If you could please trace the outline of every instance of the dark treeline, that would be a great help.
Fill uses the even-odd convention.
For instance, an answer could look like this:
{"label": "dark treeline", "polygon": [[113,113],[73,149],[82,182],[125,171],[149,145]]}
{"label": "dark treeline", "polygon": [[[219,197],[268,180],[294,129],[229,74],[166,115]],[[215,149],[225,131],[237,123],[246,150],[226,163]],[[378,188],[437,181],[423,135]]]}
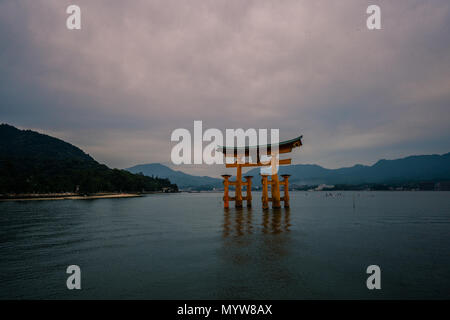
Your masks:
{"label": "dark treeline", "polygon": [[167,188],[173,191],[177,191],[177,186],[173,184],[167,179],[147,177],[140,174],[133,174],[125,170],[111,169],[104,165],[100,164],[80,149],[59,139],[28,130],[20,130],[8,125],[0,125],[0,193],[42,193],[65,192],[93,193],[100,192],[134,192],[157,191]]}
{"label": "dark treeline", "polygon": [[171,184],[168,179],[153,178],[144,176],[140,174],[132,174],[124,170],[114,169],[110,169],[103,165],[91,165],[87,166],[81,163],[65,162],[35,162],[33,166],[26,166],[27,161],[22,159],[0,159],[0,193],[36,193],[69,192],[91,193],[100,192],[132,192],[157,191],[163,188],[169,188],[174,191],[177,191],[176,185]]}

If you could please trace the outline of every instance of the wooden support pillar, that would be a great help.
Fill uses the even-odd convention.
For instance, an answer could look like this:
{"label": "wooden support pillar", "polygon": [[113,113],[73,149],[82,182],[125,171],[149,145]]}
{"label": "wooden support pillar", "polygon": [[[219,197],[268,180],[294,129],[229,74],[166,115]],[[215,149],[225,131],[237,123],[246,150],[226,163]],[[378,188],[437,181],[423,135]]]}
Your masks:
{"label": "wooden support pillar", "polygon": [[224,195],[223,199],[224,203],[224,208],[229,208],[229,178],[232,176],[230,175],[222,175],[222,176],[224,179],[223,183],[224,185]]}
{"label": "wooden support pillar", "polygon": [[269,206],[268,201],[268,175],[261,175],[262,179],[262,208],[264,209],[268,209]]}
{"label": "wooden support pillar", "polygon": [[275,174],[271,176],[271,186],[272,204],[272,208],[281,208],[280,199],[280,185],[279,181],[278,176],[279,175]]}
{"label": "wooden support pillar", "polygon": [[286,175],[282,175],[282,176],[284,179],[282,183],[284,186],[284,206],[285,208],[289,208],[290,204],[289,203],[289,184],[288,180],[290,176],[289,174],[284,174]]}
{"label": "wooden support pillar", "polygon": [[280,200],[280,188],[278,176],[278,154],[272,154],[271,157],[271,167],[272,171],[271,180],[271,186],[272,204],[272,208],[279,208],[281,207]]}
{"label": "wooden support pillar", "polygon": [[242,208],[242,166],[239,164],[238,163],[237,170],[236,178],[235,195],[235,207],[238,208]]}
{"label": "wooden support pillar", "polygon": [[251,192],[252,184],[252,180],[251,180],[253,176],[245,176],[246,184],[246,192],[247,206],[249,209],[252,205],[252,197]]}

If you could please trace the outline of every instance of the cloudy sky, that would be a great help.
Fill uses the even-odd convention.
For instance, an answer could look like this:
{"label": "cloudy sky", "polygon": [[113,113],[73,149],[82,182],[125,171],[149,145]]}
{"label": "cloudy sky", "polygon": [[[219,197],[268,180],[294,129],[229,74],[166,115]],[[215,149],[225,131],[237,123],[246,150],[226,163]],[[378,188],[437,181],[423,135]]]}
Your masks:
{"label": "cloudy sky", "polygon": [[[114,167],[124,168],[140,163],[160,162],[170,164],[171,132],[178,127],[193,130],[193,120],[202,120],[204,128],[279,128],[282,140],[304,135],[304,146],[293,154],[294,163],[314,163],[333,168],[361,163],[370,164],[381,158],[389,159],[414,154],[445,153],[450,151],[450,2],[446,0],[357,1],[247,0],[148,0],[144,1],[92,0],[63,1],[59,0],[1,0],[0,5],[0,121],[56,136],[80,147],[99,161]],[[82,13],[82,30],[71,31],[66,28],[66,7],[71,4],[80,5]],[[374,3],[381,7],[382,30],[369,31],[366,27],[366,7]],[[191,172],[213,174],[210,169],[189,168]]]}

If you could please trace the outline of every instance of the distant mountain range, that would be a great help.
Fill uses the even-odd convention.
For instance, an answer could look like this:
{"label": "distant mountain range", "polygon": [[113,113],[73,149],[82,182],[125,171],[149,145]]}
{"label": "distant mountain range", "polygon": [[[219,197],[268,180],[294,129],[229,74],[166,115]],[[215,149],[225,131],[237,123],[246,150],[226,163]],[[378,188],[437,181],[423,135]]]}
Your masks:
{"label": "distant mountain range", "polygon": [[[291,184],[303,185],[338,184],[354,185],[368,183],[400,183],[430,181],[450,181],[450,153],[440,155],[427,155],[411,156],[404,158],[393,160],[380,160],[371,166],[361,165],[356,165],[348,168],[332,169],[327,169],[317,165],[307,164],[303,164],[284,166],[280,166],[280,174],[291,174],[290,180]],[[144,175],[168,178],[182,188],[201,188],[222,187],[221,179],[204,176],[203,177],[191,175],[172,169],[157,163],[152,164],[145,164],[126,169],[134,173],[142,172]],[[254,182],[254,186],[260,186],[259,168],[255,168],[246,173],[255,177]]]}
{"label": "distant mountain range", "polygon": [[[183,189],[206,190],[214,188],[223,188],[222,179],[191,175],[168,167],[158,163],[138,165],[125,170],[111,169],[97,161],[77,147],[59,139],[28,130],[20,130],[10,125],[0,124],[0,193],[63,192],[72,192],[77,191],[87,193],[106,191],[151,191],[166,188],[177,189],[173,182]],[[371,166],[357,165],[347,168],[327,169],[317,165],[300,164],[280,167],[280,174],[291,174],[290,185],[303,185],[336,184],[354,185],[370,183],[383,184],[418,182],[450,182],[450,152],[442,155],[427,155],[411,156],[395,160],[381,160]],[[260,186],[259,168],[255,168],[245,173],[254,176],[254,186]]]}
{"label": "distant mountain range", "polygon": [[176,190],[176,186],[171,184],[169,180],[161,178],[152,178],[141,175],[136,175],[124,170],[111,169],[104,165],[99,163],[90,156],[74,145],[53,137],[29,130],[21,130],[6,124],[0,124],[0,194],[21,193],[48,193],[75,192],[84,193],[132,191],[133,192],[165,190]]}
{"label": "distant mountain range", "polygon": [[[404,158],[393,160],[380,160],[371,166],[357,165],[347,168],[331,169],[327,169],[317,165],[300,165],[280,166],[280,174],[291,174],[290,183],[311,185],[318,184],[349,184],[380,183],[400,183],[424,181],[443,181],[450,180],[450,153],[440,155],[427,155],[411,156]],[[259,174],[259,169],[252,169],[247,174],[255,176]]]}
{"label": "distant mountain range", "polygon": [[206,176],[198,176],[187,174],[181,171],[174,170],[166,166],[159,163],[154,163],[150,164],[143,164],[134,166],[130,168],[124,169],[132,173],[141,173],[147,176],[154,177],[168,178],[171,182],[177,184],[178,188],[186,189],[190,188],[195,189],[205,190],[206,189],[219,188],[223,186],[221,179],[214,178]]}

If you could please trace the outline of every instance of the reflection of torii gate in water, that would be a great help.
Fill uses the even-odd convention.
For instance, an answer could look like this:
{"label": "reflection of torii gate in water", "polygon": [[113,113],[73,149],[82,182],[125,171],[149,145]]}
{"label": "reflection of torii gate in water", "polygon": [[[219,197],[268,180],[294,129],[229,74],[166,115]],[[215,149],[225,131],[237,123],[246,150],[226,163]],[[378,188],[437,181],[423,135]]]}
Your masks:
{"label": "reflection of torii gate in water", "polygon": [[[224,179],[224,208],[229,208],[229,201],[235,201],[235,208],[241,208],[243,199],[247,201],[247,207],[251,207],[252,195],[251,197],[252,176],[244,176],[246,181],[242,181],[242,167],[255,167],[270,166],[272,169],[271,176],[271,180],[268,179],[269,174],[261,174],[262,180],[262,205],[264,209],[269,207],[268,201],[272,202],[272,208],[281,208],[281,201],[284,201],[284,207],[289,207],[288,179],[290,175],[282,175],[283,180],[279,182],[278,173],[278,165],[287,165],[291,164],[291,159],[278,159],[279,154],[290,153],[293,148],[302,146],[302,135],[297,138],[285,141],[275,145],[270,144],[262,146],[233,147],[219,146],[217,150],[221,152],[227,157],[234,157],[233,163],[226,163],[226,168],[237,167],[236,181],[229,181],[230,175],[221,175]],[[245,162],[245,158],[255,154],[257,158],[256,163]],[[235,197],[229,197],[229,186],[235,186]],[[260,158],[265,155],[270,156],[270,161],[264,162]],[[284,197],[280,197],[280,184],[284,186]],[[246,196],[242,197],[242,187],[246,186]],[[268,188],[270,184],[271,197],[268,196]]]}

